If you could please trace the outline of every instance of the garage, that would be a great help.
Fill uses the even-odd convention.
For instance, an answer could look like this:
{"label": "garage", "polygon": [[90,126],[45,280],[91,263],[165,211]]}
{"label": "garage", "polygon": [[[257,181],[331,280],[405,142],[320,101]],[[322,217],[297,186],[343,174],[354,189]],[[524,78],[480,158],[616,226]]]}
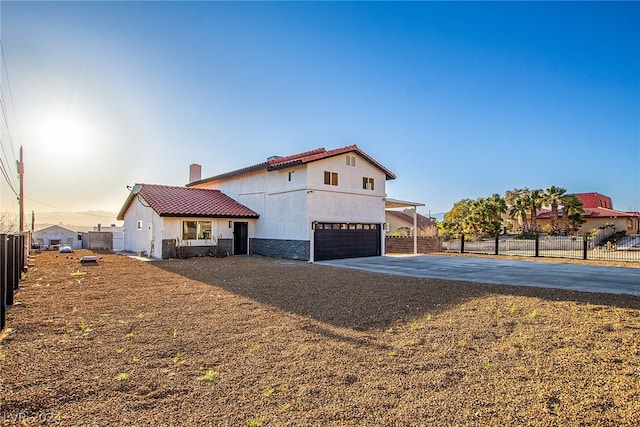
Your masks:
{"label": "garage", "polygon": [[318,261],[324,260],[348,258],[377,256],[381,255],[381,224],[355,223],[317,223],[314,227],[314,259]]}

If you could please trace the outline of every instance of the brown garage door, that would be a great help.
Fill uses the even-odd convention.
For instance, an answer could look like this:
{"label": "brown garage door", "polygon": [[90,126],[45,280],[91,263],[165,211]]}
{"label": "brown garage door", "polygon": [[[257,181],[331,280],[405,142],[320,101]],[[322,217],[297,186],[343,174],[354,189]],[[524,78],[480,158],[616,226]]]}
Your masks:
{"label": "brown garage door", "polygon": [[333,259],[360,257],[377,256],[381,255],[380,235],[381,225],[377,224],[349,223],[319,223],[315,225],[314,238],[314,259],[318,261]]}

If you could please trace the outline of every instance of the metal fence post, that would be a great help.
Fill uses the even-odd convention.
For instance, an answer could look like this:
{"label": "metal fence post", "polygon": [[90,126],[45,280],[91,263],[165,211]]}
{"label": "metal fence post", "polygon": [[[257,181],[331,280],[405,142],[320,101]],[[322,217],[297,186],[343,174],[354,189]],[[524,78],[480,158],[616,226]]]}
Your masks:
{"label": "metal fence post", "polygon": [[495,255],[499,255],[499,235],[500,234],[496,233],[495,240],[495,249],[494,253]]}
{"label": "metal fence post", "polygon": [[16,235],[15,238],[14,249],[16,253],[16,264],[14,274],[15,274],[14,289],[15,290],[19,289],[19,284],[21,280],[24,267],[24,235]]}
{"label": "metal fence post", "polygon": [[15,263],[15,239],[13,235],[8,235],[6,245],[6,293],[5,297],[6,305],[9,306],[13,305],[14,299],[14,295]]}
{"label": "metal fence post", "polygon": [[6,305],[7,283],[7,265],[6,260],[7,244],[7,236],[4,234],[0,234],[0,331],[3,330],[6,324]]}
{"label": "metal fence post", "polygon": [[539,235],[536,234],[535,238],[534,251],[534,255],[535,257],[539,257]]}
{"label": "metal fence post", "polygon": [[464,253],[464,234],[461,235],[461,240],[460,253]]}
{"label": "metal fence post", "polygon": [[588,241],[586,236],[587,235],[583,236],[583,260],[587,260],[588,245]]}

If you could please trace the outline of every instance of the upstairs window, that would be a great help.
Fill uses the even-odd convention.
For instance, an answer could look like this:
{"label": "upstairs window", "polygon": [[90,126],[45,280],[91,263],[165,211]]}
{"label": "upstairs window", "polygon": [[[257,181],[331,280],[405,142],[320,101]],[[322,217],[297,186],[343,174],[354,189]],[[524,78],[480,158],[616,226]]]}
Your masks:
{"label": "upstairs window", "polygon": [[142,230],[143,225],[143,221],[142,220],[138,220],[137,223],[137,228],[138,230]]}
{"label": "upstairs window", "polygon": [[212,231],[211,221],[183,221],[183,233],[182,240],[191,240],[202,239],[206,240],[211,238],[211,229]]}
{"label": "upstairs window", "polygon": [[338,173],[336,172],[325,171],[324,174],[324,184],[329,185],[338,186]]}
{"label": "upstairs window", "polygon": [[351,155],[347,155],[346,158],[346,165],[349,166],[355,166],[355,160],[356,160],[355,156]]}
{"label": "upstairs window", "polygon": [[294,181],[295,177],[295,171],[291,171],[289,172],[288,173],[288,180],[289,182]]}
{"label": "upstairs window", "polygon": [[368,177],[363,177],[363,189],[368,190],[374,190],[374,178]]}

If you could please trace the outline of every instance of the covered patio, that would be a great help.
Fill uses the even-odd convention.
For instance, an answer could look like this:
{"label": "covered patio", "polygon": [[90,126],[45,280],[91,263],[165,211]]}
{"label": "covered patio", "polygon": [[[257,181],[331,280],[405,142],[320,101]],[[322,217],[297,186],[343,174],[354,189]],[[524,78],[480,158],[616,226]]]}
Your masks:
{"label": "covered patio", "polygon": [[414,221],[412,230],[413,242],[413,253],[416,254],[418,253],[417,232],[418,228],[417,221],[417,206],[425,206],[425,204],[417,202],[404,201],[390,198],[385,198],[385,211],[387,210],[400,209],[411,208],[412,216]]}

